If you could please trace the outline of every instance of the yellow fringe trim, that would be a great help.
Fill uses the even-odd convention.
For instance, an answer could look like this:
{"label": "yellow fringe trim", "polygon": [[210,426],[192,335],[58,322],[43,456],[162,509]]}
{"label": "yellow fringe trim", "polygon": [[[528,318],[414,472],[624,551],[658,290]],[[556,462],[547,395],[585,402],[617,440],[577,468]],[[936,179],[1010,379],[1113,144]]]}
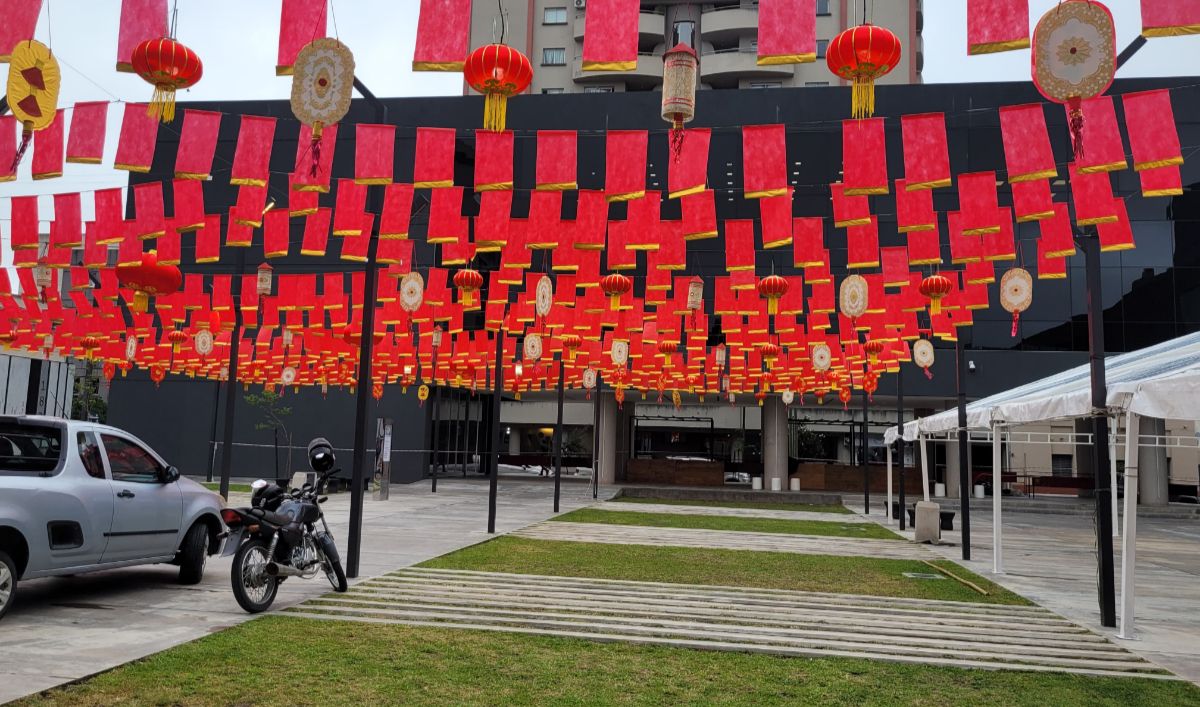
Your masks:
{"label": "yellow fringe trim", "polygon": [[628,201],[645,196],[645,190],[622,194],[606,195],[606,202],[611,203]]}
{"label": "yellow fringe trim", "polygon": [[761,190],[759,191],[747,192],[743,195],[745,199],[755,199],[769,197],[781,196],[786,195],[788,189],[784,188],[779,189]]}
{"label": "yellow fringe trim", "polygon": [[1016,218],[1017,223],[1024,223],[1043,220],[1053,218],[1055,214],[1054,210],[1053,211],[1039,212],[1032,214],[1023,215]]}
{"label": "yellow fringe trim", "polygon": [[428,62],[414,61],[412,64],[412,71],[429,71],[452,72],[461,72],[466,62],[461,61],[455,62]]}
{"label": "yellow fringe trim", "polygon": [[99,164],[103,161],[101,158],[83,157],[65,157],[65,163],[82,164]]}
{"label": "yellow fringe trim", "polygon": [[1033,181],[1041,179],[1052,179],[1058,176],[1057,170],[1053,169],[1050,169],[1027,174],[1017,175],[1009,175],[1008,180],[1009,184]]}
{"label": "yellow fringe trim", "polygon": [[714,238],[718,236],[718,231],[714,230],[712,231],[699,232],[697,233],[684,235],[684,241],[694,241]]}
{"label": "yellow fringe trim", "polygon": [[902,227],[898,227],[897,232],[902,233],[922,232],[936,229],[937,225],[936,223],[932,224],[920,224]]}
{"label": "yellow fringe trim", "polygon": [[[33,174],[32,177],[33,180],[41,180],[61,177],[64,173],[61,171],[56,171],[54,172],[49,172]],[[139,170],[142,171],[149,171],[148,167],[146,170]]]}
{"label": "yellow fringe trim", "polygon": [[431,181],[413,182],[413,188],[436,188],[453,187],[453,180],[441,180],[439,181]]}
{"label": "yellow fringe trim", "polygon": [[384,177],[377,177],[373,178],[355,178],[353,183],[360,185],[387,185],[393,183],[392,179]]}
{"label": "yellow fringe trim", "polygon": [[925,182],[906,183],[906,191],[916,191],[947,187],[952,186],[952,181],[950,178]]}
{"label": "yellow fringe trim", "polygon": [[535,190],[540,191],[565,191],[578,189],[577,182],[565,182],[563,183],[554,183],[540,184],[536,185]]}
{"label": "yellow fringe trim", "polygon": [[1030,39],[1027,37],[1021,39],[996,42],[982,43],[969,45],[968,52],[969,55],[977,55],[1010,51],[1028,48],[1031,46]]}
{"label": "yellow fringe trim", "polygon": [[1001,231],[1001,227],[997,225],[998,226],[992,226],[975,229],[966,229],[962,231],[962,235],[967,236],[977,236],[997,233]]}
{"label": "yellow fringe trim", "polygon": [[174,175],[176,179],[195,180],[207,180],[210,176],[209,174],[182,172],[177,171]]}
{"label": "yellow fringe trim", "polygon": [[1077,250],[1073,247],[1066,250],[1054,251],[1045,253],[1047,258],[1058,258],[1074,256]]}
{"label": "yellow fringe trim", "polygon": [[582,71],[631,71],[637,68],[637,60],[632,61],[582,61]]}
{"label": "yellow fringe trim", "polygon": [[1118,221],[1119,217],[1115,215],[1108,216],[1089,219],[1077,220],[1076,223],[1079,226],[1103,224],[1104,223],[1113,223]]}
{"label": "yellow fringe trim", "polygon": [[706,185],[702,183],[702,184],[673,192],[669,192],[668,197],[670,199],[675,199],[705,191]]}
{"label": "yellow fringe trim", "polygon": [[254,186],[261,187],[267,185],[267,181],[262,179],[246,178],[239,178],[235,179],[231,178],[228,184],[242,186]]}
{"label": "yellow fringe trim", "polygon": [[1082,174],[1090,174],[1104,172],[1119,171],[1127,168],[1127,163],[1124,161],[1080,168],[1079,171]]}
{"label": "yellow fringe trim", "polygon": [[1158,37],[1181,36],[1196,34],[1200,34],[1200,24],[1162,27],[1144,28],[1141,36],[1148,37]]}
{"label": "yellow fringe trim", "polygon": [[1178,188],[1172,188],[1168,189],[1143,191],[1142,193],[1144,197],[1171,196],[1178,196],[1184,194],[1182,187]]}
{"label": "yellow fringe trim", "polygon": [[843,193],[847,196],[860,196],[885,195],[889,193],[888,187],[884,186],[882,187],[876,187],[858,188],[854,189],[846,188]]}
{"label": "yellow fringe trim", "polygon": [[878,267],[880,264],[880,260],[875,260],[873,261],[866,261],[854,263],[848,263],[847,266],[848,269],[854,269],[874,267]]}
{"label": "yellow fringe trim", "polygon": [[870,217],[862,219],[852,219],[844,221],[835,221],[833,226],[840,228],[863,225],[867,225],[871,223]]}
{"label": "yellow fringe trim", "polygon": [[814,53],[774,55],[760,55],[757,59],[757,65],[764,66],[808,63],[815,62],[817,57],[815,51]]}
{"label": "yellow fringe trim", "polygon": [[788,237],[788,238],[764,243],[764,249],[770,249],[784,246],[791,245],[793,241],[793,237]]}
{"label": "yellow fringe trim", "polygon": [[398,233],[400,232],[391,232],[385,233],[381,232],[378,236],[380,240],[406,240],[410,237],[408,232]]}
{"label": "yellow fringe trim", "polygon": [[1134,164],[1134,171],[1142,171],[1170,166],[1176,166],[1184,164],[1184,160],[1182,156],[1178,156],[1171,158]]}
{"label": "yellow fringe trim", "polygon": [[512,191],[514,185],[512,181],[505,182],[486,184],[478,184],[474,187],[476,192],[493,191]]}

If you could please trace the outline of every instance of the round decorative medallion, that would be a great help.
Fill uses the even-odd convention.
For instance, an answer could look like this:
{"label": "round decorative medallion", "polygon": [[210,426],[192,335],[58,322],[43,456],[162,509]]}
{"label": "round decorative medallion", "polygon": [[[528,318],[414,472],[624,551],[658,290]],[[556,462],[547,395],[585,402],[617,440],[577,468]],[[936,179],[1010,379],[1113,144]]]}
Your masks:
{"label": "round decorative medallion", "polygon": [[536,361],[540,360],[543,350],[543,344],[542,337],[536,333],[530,333],[525,336],[523,349],[524,359],[528,361]]}
{"label": "round decorative medallion", "polygon": [[789,390],[784,390],[781,395],[781,399],[785,406],[793,403],[794,399],[794,395],[793,391]]}
{"label": "round decorative medallion", "polygon": [[535,294],[535,306],[536,314],[541,317],[548,316],[553,303],[553,285],[551,279],[547,276],[543,275],[537,282]]}
{"label": "round decorative medallion", "polygon": [[212,352],[214,345],[214,338],[210,329],[202,329],[197,332],[194,337],[194,349],[202,356],[207,356]]}
{"label": "round decorative medallion", "polygon": [[920,367],[926,369],[932,366],[935,361],[935,352],[933,344],[928,340],[924,339],[920,339],[914,342],[912,351],[914,363]]}
{"label": "round decorative medallion", "polygon": [[617,340],[612,343],[611,350],[611,359],[613,364],[619,367],[625,366],[628,360],[629,352],[629,347],[628,342]]}
{"label": "round decorative medallion", "polygon": [[297,372],[295,368],[291,366],[285,366],[282,370],[280,376],[280,381],[282,385],[289,386],[295,383],[297,376]]}
{"label": "round decorative medallion", "polygon": [[1052,101],[1066,103],[1073,99],[1085,99],[1102,94],[1113,81],[1116,65],[1115,29],[1111,12],[1100,2],[1093,0],[1070,0],[1056,4],[1037,22],[1032,43],[1032,71],[1034,83],[1042,94]]}
{"label": "round decorative medallion", "polygon": [[583,385],[586,389],[590,390],[595,388],[597,383],[597,373],[595,369],[588,367],[583,372]]}
{"label": "round decorative medallion", "polygon": [[827,371],[830,367],[832,360],[832,355],[829,346],[823,343],[819,343],[813,347],[811,355],[812,364],[814,369],[819,372]]}
{"label": "round decorative medallion", "polygon": [[842,314],[853,319],[863,315],[868,307],[868,285],[866,280],[858,275],[850,275],[843,280],[840,286],[839,295],[840,308]]}
{"label": "round decorative medallion", "polygon": [[138,345],[136,337],[130,336],[126,340],[126,345],[125,349],[126,359],[132,361],[136,356],[138,348]]}
{"label": "round decorative medallion", "polygon": [[1000,299],[1002,307],[1008,312],[1023,312],[1030,306],[1032,299],[1033,280],[1029,272],[1021,268],[1013,268],[1006,272],[1001,280],[1000,289]]}
{"label": "round decorative medallion", "polygon": [[424,291],[424,281],[422,276],[418,273],[414,271],[406,274],[402,277],[400,285],[400,301],[402,309],[407,312],[411,313],[419,309],[423,301]]}
{"label": "round decorative medallion", "polygon": [[352,54],[346,45],[333,38],[320,38],[311,42],[300,50],[293,65],[293,79],[291,97],[292,110],[297,119],[309,126],[334,124],[342,119],[350,107],[353,87],[355,64]]}

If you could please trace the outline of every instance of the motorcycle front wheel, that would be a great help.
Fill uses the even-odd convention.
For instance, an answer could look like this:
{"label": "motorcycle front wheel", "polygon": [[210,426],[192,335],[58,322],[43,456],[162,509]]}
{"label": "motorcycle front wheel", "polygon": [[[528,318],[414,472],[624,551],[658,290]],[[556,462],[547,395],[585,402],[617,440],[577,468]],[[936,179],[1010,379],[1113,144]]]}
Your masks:
{"label": "motorcycle front wheel", "polygon": [[336,592],[342,593],[347,591],[348,587],[348,583],[345,573],[339,560],[330,558],[322,553],[323,557],[322,564],[326,577]]}
{"label": "motorcycle front wheel", "polygon": [[278,579],[268,574],[266,568],[269,561],[267,544],[261,538],[251,538],[240,547],[234,557],[232,565],[231,582],[234,595],[239,605],[248,613],[259,613],[268,609],[276,597],[278,586]]}

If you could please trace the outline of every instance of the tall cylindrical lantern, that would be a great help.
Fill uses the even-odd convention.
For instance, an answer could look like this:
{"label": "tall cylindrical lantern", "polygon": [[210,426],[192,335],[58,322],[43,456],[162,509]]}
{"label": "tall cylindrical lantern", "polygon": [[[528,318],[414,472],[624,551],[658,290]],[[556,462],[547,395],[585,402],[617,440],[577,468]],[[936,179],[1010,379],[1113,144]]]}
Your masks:
{"label": "tall cylindrical lantern", "polygon": [[699,60],[695,50],[681,42],[663,54],[663,67],[662,118],[672,126],[671,141],[673,153],[677,154],[683,135],[683,125],[694,119]]}

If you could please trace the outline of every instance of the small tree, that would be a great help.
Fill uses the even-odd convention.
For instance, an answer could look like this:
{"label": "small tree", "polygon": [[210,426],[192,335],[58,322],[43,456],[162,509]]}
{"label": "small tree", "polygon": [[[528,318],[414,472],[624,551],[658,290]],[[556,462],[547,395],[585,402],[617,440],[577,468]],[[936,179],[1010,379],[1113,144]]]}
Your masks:
{"label": "small tree", "polygon": [[72,402],[71,418],[79,420],[87,420],[90,416],[94,416],[98,422],[105,423],[107,414],[107,403],[99,393],[99,380],[89,374],[81,376],[76,380],[76,386]]}
{"label": "small tree", "polygon": [[289,479],[292,472],[292,436],[286,425],[284,419],[291,416],[292,410],[290,406],[283,405],[283,395],[272,389],[265,389],[260,393],[248,393],[245,397],[246,403],[262,411],[262,419],[254,425],[256,430],[275,430],[280,433],[287,448],[286,467]]}

